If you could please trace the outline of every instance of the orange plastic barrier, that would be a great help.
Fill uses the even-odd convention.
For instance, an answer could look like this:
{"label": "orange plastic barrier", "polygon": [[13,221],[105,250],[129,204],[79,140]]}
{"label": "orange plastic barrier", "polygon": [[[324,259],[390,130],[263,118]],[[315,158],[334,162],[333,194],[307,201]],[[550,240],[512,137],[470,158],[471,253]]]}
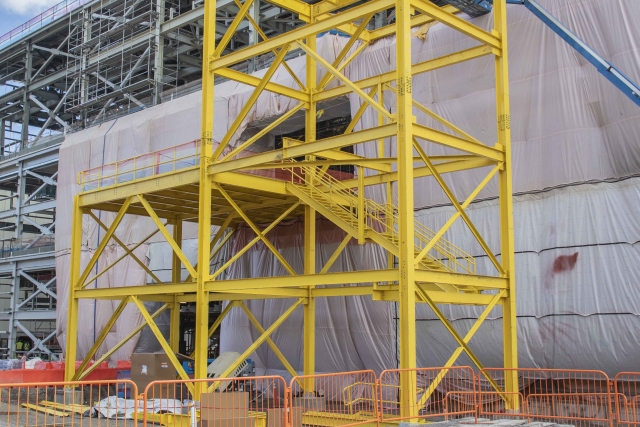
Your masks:
{"label": "orange plastic barrier", "polygon": [[[420,368],[407,370],[397,369],[384,371],[380,374],[379,387],[379,395],[381,420],[388,421],[407,420],[420,421],[443,416],[447,419],[454,419],[476,416],[476,400],[474,391],[475,381],[474,371],[469,367],[449,367],[447,368]],[[406,376],[408,382],[414,390],[405,390],[400,387],[402,376]]]}
{"label": "orange plastic barrier", "polygon": [[[478,404],[478,417],[496,419],[507,418],[522,418],[530,422],[543,421],[564,424],[572,424],[578,427],[613,426],[612,396],[610,390],[610,382],[608,377],[603,371],[547,369],[483,369],[477,376],[476,396]],[[508,377],[516,374],[520,391],[507,393],[505,386]]]}
{"label": "orange plastic barrier", "polygon": [[613,381],[614,387],[614,394],[616,413],[616,420],[619,425],[637,426],[640,425],[640,372],[623,372],[616,375]]}

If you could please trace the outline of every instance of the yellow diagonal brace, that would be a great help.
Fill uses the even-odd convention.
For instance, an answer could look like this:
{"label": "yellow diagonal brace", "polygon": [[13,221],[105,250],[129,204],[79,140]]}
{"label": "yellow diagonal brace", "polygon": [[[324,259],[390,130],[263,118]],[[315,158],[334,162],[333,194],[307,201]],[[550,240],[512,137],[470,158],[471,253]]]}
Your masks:
{"label": "yellow diagonal brace", "polygon": [[[82,287],[83,288],[100,277],[102,275],[112,268],[123,259],[129,255],[126,251],[125,253],[119,257],[113,262],[106,267],[101,271],[94,276],[88,279]],[[136,249],[147,241],[152,237],[160,231],[156,230],[151,233],[144,238],[132,248],[131,247],[131,252],[135,251]]]}
{"label": "yellow diagonal brace", "polygon": [[369,44],[367,43],[362,43],[352,54],[337,67],[335,68],[340,72],[356,58]]}
{"label": "yellow diagonal brace", "polygon": [[[290,274],[295,276],[296,272],[279,252],[266,237],[266,232],[261,232],[259,229],[240,208],[221,186],[218,186],[217,189],[256,234],[270,250],[283,266]],[[276,221],[281,221],[286,215],[282,214]],[[290,208],[287,212],[290,212],[294,209]]]}
{"label": "yellow diagonal brace", "polygon": [[[216,70],[216,75],[244,84],[256,87],[260,83],[261,79],[238,71],[226,68]],[[266,85],[264,90],[275,93],[304,102],[308,102],[309,98],[309,94],[286,86],[271,82]]]}
{"label": "yellow diagonal brace", "polygon": [[[213,53],[214,58],[219,58],[226,48],[229,42],[235,33],[238,27],[247,13],[253,2],[253,0],[246,0],[238,12],[235,18],[229,26],[226,31]],[[207,66],[203,62],[203,68]]]}
{"label": "yellow diagonal brace", "polygon": [[[363,102],[353,117],[351,121],[343,133],[348,133],[352,132],[355,126],[359,121],[369,105],[365,102]],[[369,91],[368,96],[373,97],[377,93],[378,89],[376,85]]]}
{"label": "yellow diagonal brace", "polygon": [[113,222],[107,231],[102,241],[101,241],[82,274],[75,285],[77,289],[80,284],[84,284],[91,270],[111,238],[124,216],[132,201],[130,197],[125,199]]}
{"label": "yellow diagonal brace", "polygon": [[168,231],[162,223],[156,213],[143,196],[141,194],[137,195],[137,196],[143,206],[149,215],[172,248],[174,252],[178,257],[192,277],[196,277],[197,275],[196,271],[183,252],[179,246],[173,239],[172,235]]}
{"label": "yellow diagonal brace", "polygon": [[[136,297],[132,295],[131,300],[135,303],[146,322],[158,341],[181,378],[186,381],[190,380],[182,365],[178,360],[175,354],[159,329],[154,320],[146,309],[143,303]],[[193,386],[187,383],[187,387],[191,390]]]}
{"label": "yellow diagonal brace", "polygon": [[[147,325],[147,321],[145,319],[141,324],[132,330],[129,334],[116,344],[114,346],[110,347],[108,351],[98,359],[92,365],[88,367],[86,371],[82,372],[78,371],[74,377],[73,381],[79,381],[83,379],[91,373],[92,371],[100,366],[102,362],[106,361],[111,355],[128,342],[137,334]],[[154,319],[168,308],[170,304],[164,304],[155,312],[151,315],[151,319]]]}
{"label": "yellow diagonal brace", "polygon": [[[219,228],[215,236],[211,239],[210,244],[210,253],[209,260],[211,260],[217,251],[213,251],[215,245],[220,239],[222,235],[228,227],[231,222],[236,216],[235,212],[231,212],[226,218],[223,223]],[[218,248],[218,250],[220,249],[232,234],[230,232]],[[191,281],[195,278],[193,276],[189,275],[185,281]],[[198,268],[197,262],[194,266],[194,270]]]}
{"label": "yellow diagonal brace", "polygon": [[[289,73],[301,90],[306,90],[304,85],[293,71],[289,66],[286,61],[283,61],[282,65]],[[251,16],[251,14],[246,14],[246,18],[248,19],[250,23],[264,41],[269,39],[259,26]],[[234,0],[235,4],[240,8],[241,4],[238,0]],[[272,48],[271,52],[275,55],[277,55],[277,50]]]}
{"label": "yellow diagonal brace", "polygon": [[423,13],[450,27],[456,31],[462,32],[466,35],[482,43],[493,47],[497,49],[501,49],[501,42],[500,38],[472,24],[468,21],[449,12],[444,10],[427,0],[411,0],[411,5]]}
{"label": "yellow diagonal brace", "polygon": [[216,161],[226,148],[229,142],[253,107],[258,98],[283,60],[290,48],[290,45],[285,45],[280,50],[259,83],[256,87],[235,119],[227,131],[225,135],[211,157],[212,161]]}
{"label": "yellow diagonal brace", "polygon": [[475,226],[459,203],[457,199],[430,160],[416,139],[413,137],[413,145],[416,150],[423,160],[440,186],[454,206],[478,242],[494,265],[500,275],[506,274],[499,262],[478,231]]}
{"label": "yellow diagonal brace", "polygon": [[[357,28],[354,34],[353,34],[332,63],[332,66],[336,68],[339,67],[341,62],[358,39],[360,35],[366,28],[373,14],[368,14],[363,17],[361,23]],[[318,83],[316,91],[322,91],[331,80],[332,75],[327,71],[319,83]]]}
{"label": "yellow diagonal brace", "polygon": [[330,257],[325,264],[319,274],[324,274],[328,272],[328,271],[337,259],[352,238],[354,237],[348,234],[345,237]]}
{"label": "yellow diagonal brace", "polygon": [[371,106],[390,120],[393,120],[393,115],[390,113],[382,106],[370,97],[355,84],[315,52],[299,41],[297,44],[309,55],[313,57],[330,73],[335,77],[341,81]]}
{"label": "yellow diagonal brace", "polygon": [[[263,333],[242,353],[234,363],[227,368],[224,372],[219,375],[219,378],[227,378],[237,367],[241,363],[248,357],[277,329],[307,298],[300,298],[288,309]],[[207,390],[212,393],[221,383],[215,383]]]}
{"label": "yellow diagonal brace", "polygon": [[264,234],[265,235],[294,210],[300,205],[300,202],[296,202],[273,222],[263,230],[251,241],[246,245],[232,257],[222,266],[218,270],[212,274],[211,279],[213,280],[227,268],[256,243],[263,238]]}
{"label": "yellow diagonal brace", "polygon": [[103,329],[100,334],[95,340],[94,344],[86,355],[82,363],[76,370],[76,377],[83,372],[86,367],[115,324],[120,315],[126,306],[129,302],[129,297],[125,297],[120,303]]}
{"label": "yellow diagonal brace", "polygon": [[[413,265],[418,266],[421,261],[424,257],[435,245],[438,241],[457,219],[460,215],[460,212],[456,211],[434,236],[428,244],[424,247],[416,258]],[[472,201],[477,197],[480,192],[496,174],[500,167],[499,165],[494,167],[469,196],[461,206],[463,210],[467,208]]]}
{"label": "yellow diagonal brace", "polygon": [[[238,301],[230,301],[217,318],[208,330],[208,336],[211,337],[215,331],[221,324],[224,319],[234,307],[238,306]],[[193,352],[189,355],[192,359],[195,353],[195,352]]]}
{"label": "yellow diagonal brace", "polygon": [[[116,243],[122,247],[125,251],[127,255],[131,256],[135,262],[139,264],[151,277],[154,280],[158,283],[163,283],[142,261],[134,255],[133,251],[128,248],[124,242],[123,242],[114,234],[112,237]],[[101,227],[105,230],[108,230],[108,227],[94,214],[90,210],[89,214],[96,222]],[[92,281],[88,281],[89,284]]]}
{"label": "yellow diagonal brace", "polygon": [[504,153],[501,149],[483,144],[478,144],[468,140],[415,123],[412,126],[414,136],[440,145],[491,159],[498,162],[504,161]]}
{"label": "yellow diagonal brace", "polygon": [[[459,346],[448,360],[443,367],[446,368],[451,367],[462,352],[465,351],[469,357],[480,370],[484,369],[482,364],[469,347],[468,343],[495,306],[505,294],[505,290],[500,291],[496,294],[466,335],[462,338],[426,292],[422,289],[420,285],[416,284],[416,293],[429,305],[445,327],[457,341]],[[434,379],[420,399],[417,404],[418,408],[424,405],[435,390],[446,374],[446,370],[444,368]],[[496,391],[500,392],[500,388],[488,374],[484,374]]]}
{"label": "yellow diagonal brace", "polygon": [[[298,374],[285,357],[275,343],[270,337],[266,337],[265,340],[273,352],[280,361],[292,377],[296,377]],[[260,334],[264,334],[265,330],[243,301],[239,301],[239,306],[245,313],[249,320]]]}
{"label": "yellow diagonal brace", "polygon": [[[441,116],[432,111],[414,99],[412,101],[413,105],[426,114],[444,126],[450,129],[457,134],[462,137],[468,140],[477,144],[482,144],[482,142],[478,140]],[[397,89],[389,84],[387,83],[385,86],[385,90],[388,90],[392,92],[397,93]]]}
{"label": "yellow diagonal brace", "polygon": [[298,111],[303,108],[305,104],[301,103],[296,106],[284,114],[264,128],[259,132],[237,147],[219,160],[224,161],[233,157],[250,146],[273,129],[288,119],[292,116]]}

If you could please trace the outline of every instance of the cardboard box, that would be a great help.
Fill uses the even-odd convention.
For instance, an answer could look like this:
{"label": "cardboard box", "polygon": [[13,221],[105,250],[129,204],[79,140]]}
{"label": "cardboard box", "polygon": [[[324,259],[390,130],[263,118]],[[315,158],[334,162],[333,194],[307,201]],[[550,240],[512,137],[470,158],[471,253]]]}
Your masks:
{"label": "cardboard box", "polygon": [[[137,385],[139,393],[143,393],[147,385],[153,381],[172,380],[176,380],[176,371],[168,356],[163,353],[134,353],[131,358],[131,380]],[[160,390],[157,385],[152,393],[160,395]],[[167,388],[162,396],[166,395],[169,390]],[[172,386],[170,392],[173,393],[173,388]]]}
{"label": "cardboard box", "polygon": [[[285,427],[284,418],[285,408],[274,408],[272,409],[267,409],[267,427]],[[303,412],[301,407],[294,407],[290,408],[292,416],[292,427],[302,427],[302,414]]]}
{"label": "cardboard box", "polygon": [[249,392],[213,392],[211,393],[203,393],[201,396],[201,407],[218,408],[248,409],[249,405]]}
{"label": "cardboard box", "polygon": [[251,417],[239,417],[237,418],[232,418],[209,420],[202,420],[198,422],[198,427],[255,427],[255,419]]}

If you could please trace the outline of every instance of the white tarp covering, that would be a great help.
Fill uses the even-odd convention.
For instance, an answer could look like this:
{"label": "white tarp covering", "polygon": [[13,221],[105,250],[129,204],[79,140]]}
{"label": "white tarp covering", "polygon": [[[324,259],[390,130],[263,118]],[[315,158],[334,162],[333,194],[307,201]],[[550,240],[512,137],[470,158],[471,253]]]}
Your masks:
{"label": "white tarp covering", "polygon": [[[603,369],[609,373],[636,369],[640,336],[640,258],[636,244],[640,235],[640,180],[634,176],[640,173],[640,110],[523,6],[508,7],[514,183],[519,355],[521,366]],[[194,94],[67,137],[60,154],[59,218],[56,233],[59,286],[59,338],[64,343],[71,196],[78,190],[74,174],[86,168],[195,139],[199,131],[199,94]],[[397,366],[396,304],[371,301],[370,297],[320,299],[317,303],[317,371],[324,372],[370,368],[377,371]],[[414,77],[414,98],[488,145],[496,139],[494,69],[492,58],[486,57]],[[640,81],[640,29],[630,17],[640,16],[640,2],[633,0],[541,0],[542,5],[633,80]],[[454,341],[426,307],[418,307],[418,362],[426,367],[442,365],[456,346]],[[477,45],[474,41],[439,23],[430,28],[425,41],[413,38],[412,57],[415,63]],[[433,179],[416,179],[416,219],[436,230],[453,210]],[[354,81],[395,67],[395,41],[390,38],[373,43],[344,71]],[[491,183],[467,211],[494,251],[498,254],[496,184]],[[487,366],[501,365],[501,312],[496,308],[470,344]],[[222,135],[249,95],[247,88],[230,82],[216,87],[216,141]],[[262,244],[242,256],[227,273],[233,278],[286,274]],[[234,309],[222,326],[221,351],[243,351],[258,334],[240,310]],[[301,309],[273,334],[273,339],[297,370],[302,368]],[[379,247],[350,244],[331,271],[381,268],[385,263]],[[297,271],[302,272],[301,223],[295,222],[275,228],[269,236]],[[111,302],[82,302],[83,314],[97,320],[80,325],[79,357],[86,351],[115,306]],[[491,265],[462,223],[458,221],[444,237],[477,257],[479,273],[490,273]],[[98,286],[140,285],[146,281],[144,271],[131,261],[98,282]],[[321,266],[339,243],[343,233],[323,220],[319,220],[317,259]],[[250,118],[257,121],[283,112],[295,105],[282,96],[264,93]],[[291,300],[250,301],[251,310],[266,328],[291,304]],[[458,198],[465,199],[489,170],[481,169],[446,178]],[[475,307],[446,307],[445,312],[460,331],[467,331],[481,310]],[[281,363],[264,345],[253,355],[259,372],[284,374]],[[343,37],[327,35],[318,40],[329,62],[344,43]],[[109,335],[112,344],[141,320],[134,309]],[[135,243],[149,229],[132,219],[127,225],[130,232],[118,235],[128,243]],[[96,227],[85,225],[86,261],[98,241]],[[232,253],[253,237],[249,229],[241,228],[232,241]],[[375,127],[377,118],[369,109],[357,127]],[[292,87],[296,84],[279,68],[275,80]],[[473,19],[474,24],[490,29],[492,15]],[[437,124],[415,109],[418,122],[437,128]],[[289,62],[303,80],[302,57]],[[445,154],[444,148],[423,144],[429,154]],[[373,156],[373,144],[358,147],[359,152]],[[360,99],[350,96],[351,113],[359,109]],[[115,358],[127,358],[133,346],[121,349]],[[367,196],[380,199],[383,193],[372,189]],[[388,141],[388,155],[396,153],[393,141]],[[393,97],[387,93],[386,104],[395,109]],[[148,246],[138,248],[143,257]],[[471,363],[462,356],[461,364]]]}

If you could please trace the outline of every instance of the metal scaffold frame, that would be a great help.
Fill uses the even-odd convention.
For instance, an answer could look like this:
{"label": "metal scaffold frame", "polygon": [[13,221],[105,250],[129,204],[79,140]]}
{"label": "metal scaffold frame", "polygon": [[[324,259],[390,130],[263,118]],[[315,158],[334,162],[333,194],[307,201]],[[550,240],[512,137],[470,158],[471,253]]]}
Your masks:
{"label": "metal scaffold frame", "polygon": [[[240,357],[238,364],[265,341],[294,376],[295,372],[269,336],[301,305],[304,311],[304,375],[315,374],[315,300],[320,297],[371,295],[375,300],[399,302],[400,368],[407,369],[400,377],[400,407],[415,412],[416,304],[429,304],[459,345],[445,366],[452,366],[464,351],[480,369],[484,366],[469,347],[470,340],[494,306],[503,307],[504,367],[517,368],[512,187],[507,42],[506,0],[494,0],[494,28],[490,33],[452,13],[450,7],[441,8],[426,0],[378,0],[356,5],[353,0],[324,0],[311,6],[299,0],[271,0],[272,4],[295,13],[307,24],[275,37],[267,38],[243,49],[223,55],[234,31],[249,15],[252,0],[245,0],[217,46],[210,29],[215,28],[216,12],[213,2],[205,3],[202,87],[202,129],[197,156],[188,167],[177,168],[175,156],[172,170],[138,179],[121,180],[118,175],[93,177],[80,173],[82,192],[75,196],[71,256],[66,360],[75,361],[79,299],[106,299],[122,301],[78,369],[67,362],[65,380],[81,380],[99,363],[88,364],[127,303],[135,303],[146,322],[97,360],[101,362],[148,324],[183,379],[188,378],[175,356],[178,329],[174,323],[167,341],[152,319],[169,308],[176,320],[181,301],[196,304],[195,354],[195,378],[206,378],[208,338],[234,306],[242,308],[261,335]],[[483,143],[418,103],[412,96],[412,76],[488,55],[495,58],[497,140],[492,146]],[[265,90],[298,100],[305,113],[305,141],[283,140],[283,147],[247,157],[235,156],[256,141],[255,136],[234,149],[229,143],[260,94]],[[125,214],[150,217],[173,250],[172,283],[161,283],[115,234]],[[411,27],[436,20],[478,41],[480,46],[413,65],[411,59]],[[102,289],[88,289],[92,269],[111,238],[128,253],[96,275],[101,275],[127,255],[145,268],[154,281],[146,286]],[[358,39],[365,45],[395,32],[397,46],[396,71],[352,82],[341,71],[362,49],[346,56]],[[220,143],[213,141],[214,79],[218,75],[256,88]],[[414,221],[414,178],[433,177],[455,207],[455,212],[437,233]],[[465,210],[491,180],[497,179],[499,191],[499,225],[501,258],[495,256]],[[343,135],[316,140],[317,106],[321,101],[355,92],[364,102]],[[290,275],[218,281],[219,275],[256,243],[261,241]],[[330,267],[352,238],[360,244],[378,244],[390,254],[387,269],[328,273]],[[284,219],[304,216],[304,272],[295,271],[266,235]],[[458,217],[464,222],[496,270],[494,275],[477,275],[473,257],[442,238]],[[315,218],[319,213],[347,232],[347,236],[322,269],[315,265]],[[231,235],[225,231],[242,223],[248,225],[257,236],[214,272],[209,268],[211,257]],[[268,327],[259,324],[242,300],[294,297],[295,303]],[[444,304],[478,305],[486,308],[473,327],[462,337],[437,306]],[[490,172],[461,204],[441,176],[484,167]],[[334,62],[328,63],[316,50],[316,35],[336,28],[352,36]],[[107,231],[87,265],[81,265],[82,219],[87,214]],[[182,223],[197,222],[199,231],[197,264],[192,264],[181,250]],[[235,70],[232,66],[271,51],[276,57],[261,79]],[[306,78],[304,83],[283,62],[287,53],[299,48],[306,56]],[[340,148],[378,140],[378,156],[370,158],[347,153]],[[357,178],[339,181],[330,175],[329,165],[346,163],[356,166]],[[395,24],[367,31],[366,25],[378,12],[395,9]],[[377,111],[379,124],[376,128],[352,131],[367,107]],[[387,189],[387,204],[378,204],[364,197],[364,188],[383,183]],[[452,131],[446,133],[418,124],[413,109],[422,110]],[[517,370],[505,378],[505,393],[512,409],[517,408]],[[270,80],[280,65],[291,73],[299,88],[287,88]],[[220,317],[209,326],[209,301],[231,301]],[[419,142],[452,148],[459,154],[430,156]],[[245,171],[268,169],[286,172],[291,179],[274,179]],[[379,102],[384,91],[396,96],[397,110],[391,113]],[[93,210],[118,212],[110,226],[99,222]],[[396,138],[397,157],[384,157],[383,148],[388,138]],[[164,302],[158,312],[148,313],[143,301]],[[288,113],[265,128],[269,131],[292,115]],[[392,183],[397,193],[398,207],[391,205]],[[329,80],[337,79],[343,84],[327,90]],[[184,282],[179,276],[183,265],[190,275]],[[315,80],[318,67],[327,72],[320,81]],[[356,284],[348,287],[317,287],[317,285]],[[305,392],[312,392],[313,380],[304,384]],[[225,377],[235,370],[236,364],[220,376]],[[212,237],[211,224],[221,226]]]}

